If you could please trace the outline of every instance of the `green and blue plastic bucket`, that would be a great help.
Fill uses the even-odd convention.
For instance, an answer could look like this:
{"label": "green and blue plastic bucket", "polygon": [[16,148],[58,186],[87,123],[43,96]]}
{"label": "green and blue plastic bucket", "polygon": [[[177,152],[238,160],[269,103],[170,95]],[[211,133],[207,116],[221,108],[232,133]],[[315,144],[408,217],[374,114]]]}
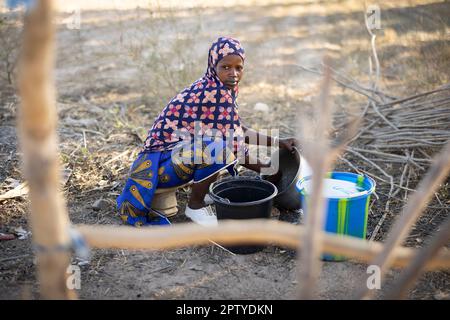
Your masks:
{"label": "green and blue plastic bucket", "polygon": [[[332,233],[365,239],[367,231],[367,223],[370,199],[375,190],[375,181],[371,178],[365,175],[346,172],[331,172],[325,177],[323,190],[327,203],[324,231]],[[299,193],[304,213],[307,217],[307,212],[308,190],[310,190],[311,176],[307,176],[299,180],[296,185],[296,188]],[[325,254],[322,259],[330,261],[340,261],[345,260],[345,257],[334,255]]]}

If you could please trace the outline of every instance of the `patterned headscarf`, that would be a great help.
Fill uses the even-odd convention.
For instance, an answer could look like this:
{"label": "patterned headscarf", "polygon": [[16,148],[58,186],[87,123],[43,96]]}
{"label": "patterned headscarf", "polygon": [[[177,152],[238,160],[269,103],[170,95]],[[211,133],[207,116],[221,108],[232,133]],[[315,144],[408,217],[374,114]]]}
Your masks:
{"label": "patterned headscarf", "polygon": [[[143,151],[158,151],[171,150],[186,134],[193,135],[195,130],[199,129],[202,134],[209,136],[221,134],[224,139],[230,136],[230,130],[234,130],[233,135],[234,140],[233,147],[235,152],[243,148],[247,151],[244,144],[244,137],[236,102],[238,91],[237,85],[233,90],[228,89],[220,80],[216,72],[216,66],[220,60],[229,55],[239,55],[245,62],[245,52],[238,40],[227,37],[220,37],[211,46],[208,57],[208,67],[204,76],[193,83],[190,87],[186,88],[174,97],[162,111],[156,119],[144,144]],[[193,128],[196,120],[200,126]]]}

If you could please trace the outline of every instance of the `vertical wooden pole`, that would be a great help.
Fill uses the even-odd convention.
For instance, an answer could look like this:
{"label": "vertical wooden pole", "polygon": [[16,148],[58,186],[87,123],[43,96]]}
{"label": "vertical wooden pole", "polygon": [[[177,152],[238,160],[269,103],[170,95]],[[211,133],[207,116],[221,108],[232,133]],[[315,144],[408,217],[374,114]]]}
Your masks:
{"label": "vertical wooden pole", "polygon": [[[303,248],[299,248],[299,255],[297,260],[298,296],[299,299],[312,299],[316,298],[316,285],[321,272],[322,264],[320,255],[322,251],[323,241],[321,234],[325,217],[326,203],[322,193],[323,180],[333,161],[328,144],[326,129],[331,125],[332,113],[330,106],[329,96],[331,84],[330,69],[325,67],[325,73],[319,99],[316,107],[320,114],[317,119],[316,127],[308,134],[314,133],[315,140],[313,144],[302,137],[298,137],[303,147],[304,155],[310,164],[312,169],[312,188],[308,196],[305,226],[305,233],[303,237]],[[301,126],[307,125],[304,120]]]}
{"label": "vertical wooden pole", "polygon": [[[299,134],[298,138],[303,148],[303,155],[311,166],[312,172],[312,186],[308,196],[305,226],[305,232],[302,240],[303,246],[299,248],[299,254],[297,266],[298,290],[298,299],[316,299],[316,286],[322,269],[321,255],[323,247],[323,235],[322,231],[326,217],[326,200],[322,194],[325,175],[331,168],[338,156],[342,153],[346,146],[355,136],[362,118],[356,115],[351,118],[345,131],[331,143],[327,133],[329,128],[332,127],[333,111],[330,99],[331,85],[331,71],[329,58],[324,56],[324,76],[319,99],[315,107],[315,118],[318,122],[308,121],[306,117],[300,117]],[[305,138],[309,135],[309,139]]]}
{"label": "vertical wooden pole", "polygon": [[45,299],[63,299],[76,298],[75,292],[68,289],[66,283],[67,275],[66,271],[70,261],[70,239],[68,231],[69,221],[63,197],[59,189],[59,176],[58,141],[56,133],[57,115],[55,104],[55,91],[53,83],[54,46],[53,5],[53,0],[39,0],[33,8],[26,14],[24,30],[23,44],[19,66],[18,84],[21,101],[18,121],[19,135],[23,156],[24,176],[29,181],[30,193],[30,221],[37,258],[37,275],[41,290],[41,297]]}

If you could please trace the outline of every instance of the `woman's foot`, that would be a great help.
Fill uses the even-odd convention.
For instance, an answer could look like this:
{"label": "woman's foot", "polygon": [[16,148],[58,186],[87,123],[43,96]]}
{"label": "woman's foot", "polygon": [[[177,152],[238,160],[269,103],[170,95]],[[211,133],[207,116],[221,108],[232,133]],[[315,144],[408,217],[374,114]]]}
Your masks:
{"label": "woman's foot", "polygon": [[195,197],[191,195],[191,196],[187,204],[187,208],[188,207],[192,209],[200,209],[206,206],[207,204],[202,200],[198,200],[193,198]]}
{"label": "woman's foot", "polygon": [[206,194],[203,200],[204,201],[195,201],[191,198],[188,203],[189,207],[193,209],[197,209],[210,205],[212,205],[214,202],[212,198],[209,194]]}
{"label": "woman's foot", "polygon": [[208,192],[210,184],[217,179],[218,173],[198,183],[194,183],[192,186],[192,191],[186,209],[185,214],[193,221],[201,225],[206,226],[217,226],[217,218],[215,214],[210,207],[205,204],[205,197]]}
{"label": "woman's foot", "polygon": [[194,222],[200,225],[208,227],[213,226],[217,226],[218,224],[216,215],[213,211],[210,206],[206,206],[201,208],[195,209],[191,208],[188,204],[185,211],[185,215],[189,218]]}

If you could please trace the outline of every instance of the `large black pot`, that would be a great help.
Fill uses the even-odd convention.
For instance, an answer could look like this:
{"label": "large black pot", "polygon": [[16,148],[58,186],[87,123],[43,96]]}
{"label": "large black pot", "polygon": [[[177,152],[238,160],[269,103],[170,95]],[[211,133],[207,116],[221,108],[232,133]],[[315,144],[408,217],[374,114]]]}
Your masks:
{"label": "large black pot", "polygon": [[[274,200],[274,204],[278,207],[290,210],[297,210],[301,208],[301,203],[300,196],[296,188],[297,183],[301,177],[301,159],[300,154],[297,148],[294,148],[293,153],[286,149],[278,149],[272,156],[272,164],[277,158],[279,162],[279,171],[281,171],[281,177],[280,181],[276,182],[275,185],[277,187],[278,193]],[[268,176],[262,176],[263,179],[267,179]]]}
{"label": "large black pot", "polygon": [[[211,184],[209,193],[215,204],[217,217],[220,225],[220,220],[231,219],[251,219],[270,218],[274,198],[277,194],[277,189],[274,184],[256,177],[231,177],[215,182]],[[263,249],[266,246],[245,245],[243,246],[226,246],[226,248],[234,253],[241,254],[245,254],[254,253]]]}

